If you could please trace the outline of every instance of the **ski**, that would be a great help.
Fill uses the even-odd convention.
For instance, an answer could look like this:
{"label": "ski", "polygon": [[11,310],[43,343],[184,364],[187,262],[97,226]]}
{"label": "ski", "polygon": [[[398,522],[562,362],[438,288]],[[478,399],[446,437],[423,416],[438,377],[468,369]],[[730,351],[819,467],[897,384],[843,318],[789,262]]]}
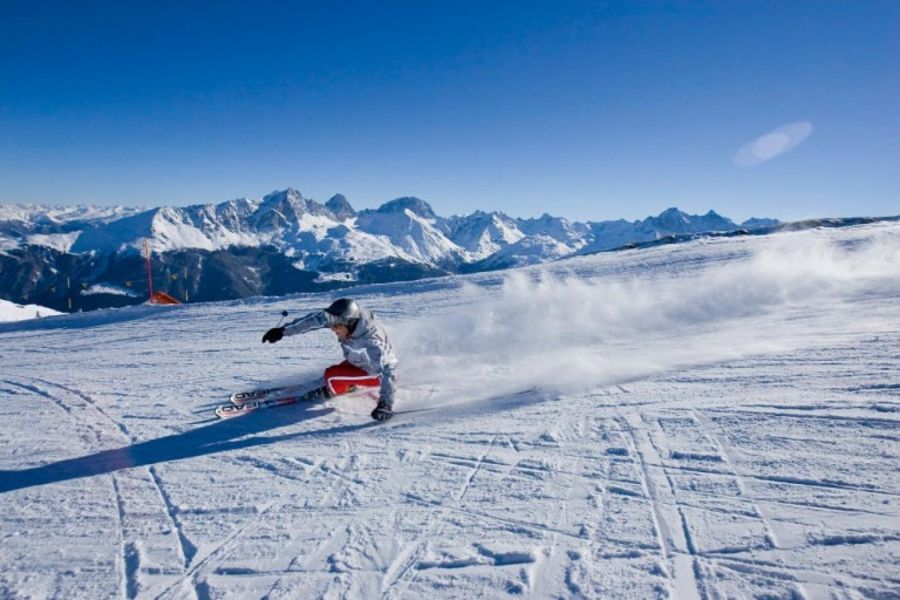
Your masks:
{"label": "ski", "polygon": [[[388,419],[384,421],[378,422],[378,424],[383,425],[395,424],[398,422],[397,417],[401,417],[405,415],[410,415],[414,413],[427,412],[433,411],[437,409],[433,407],[431,408],[409,409],[405,410],[393,411],[392,416]],[[400,422],[404,419],[399,419]]]}
{"label": "ski", "polygon": [[214,412],[221,419],[226,419],[241,416],[258,410],[272,408],[293,403],[323,399],[322,391],[321,387],[305,393],[254,400],[243,402],[239,407],[233,404],[223,405],[216,408]]}
{"label": "ski", "polygon": [[270,388],[253,390],[242,392],[233,393],[230,397],[230,402],[236,407],[240,407],[244,404],[254,401],[261,400],[273,395],[287,393],[307,387],[310,384],[301,384],[299,385],[280,386]]}

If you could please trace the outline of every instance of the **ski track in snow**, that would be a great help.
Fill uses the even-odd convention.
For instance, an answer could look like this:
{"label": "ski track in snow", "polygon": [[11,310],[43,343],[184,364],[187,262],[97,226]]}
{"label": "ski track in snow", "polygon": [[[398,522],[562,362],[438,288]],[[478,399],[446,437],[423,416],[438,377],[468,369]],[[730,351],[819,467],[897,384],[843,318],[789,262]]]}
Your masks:
{"label": "ski track in snow", "polygon": [[[373,400],[366,394],[274,409],[227,421],[200,423],[235,390],[304,380],[340,359],[332,336],[323,331],[262,347],[258,339],[284,308],[296,313],[325,305],[333,296],[305,295],[151,310],[142,307],[0,326],[0,494],[7,509],[0,518],[0,597],[77,598],[579,598],[900,598],[900,383],[900,264],[900,226],[891,224],[755,238],[709,241],[587,257],[520,271],[357,288],[353,294],[378,313],[397,342],[401,362],[399,416],[382,426],[368,419]],[[555,305],[568,301],[572,312],[558,311]]]}

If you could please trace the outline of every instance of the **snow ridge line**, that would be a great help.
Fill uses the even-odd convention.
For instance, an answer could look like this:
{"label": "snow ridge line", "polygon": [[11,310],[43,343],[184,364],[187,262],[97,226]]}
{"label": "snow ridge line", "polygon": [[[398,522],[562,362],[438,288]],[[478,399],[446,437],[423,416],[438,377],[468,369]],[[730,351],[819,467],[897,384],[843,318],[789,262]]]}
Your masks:
{"label": "snow ridge line", "polygon": [[400,550],[386,570],[382,578],[381,587],[382,597],[386,598],[388,593],[397,582],[401,580],[412,567],[416,564],[415,558],[420,542],[416,541],[407,544]]}
{"label": "snow ridge line", "polygon": [[468,515],[484,519],[497,521],[503,523],[550,534],[557,533],[566,537],[582,542],[586,539],[582,535],[577,535],[555,527],[527,521],[521,521],[511,518],[506,518],[482,512],[476,510],[452,506],[436,501],[425,499],[410,493],[403,493],[403,497],[410,502],[429,507],[435,507]]}
{"label": "snow ridge line", "polygon": [[[786,410],[778,411],[750,410],[748,409],[755,405],[749,404],[745,408],[723,409],[718,409],[711,407],[705,409],[711,412],[718,412],[728,414],[765,415],[783,418],[844,421],[858,423],[861,425],[872,425],[893,427],[897,427],[900,422],[900,418],[868,417],[856,417],[833,414],[821,415],[823,414],[807,414],[796,412],[785,412],[792,409],[789,405]],[[760,404],[757,406],[766,406]]]}
{"label": "snow ridge line", "polygon": [[[445,526],[447,521],[445,517],[448,511],[456,511],[471,514],[465,509],[438,502],[434,503],[405,492],[403,496],[408,500],[413,499],[422,504],[435,506],[439,509],[440,515],[429,519],[424,530],[420,531],[416,539],[405,547],[394,559],[383,575],[380,589],[383,600],[387,600],[392,592],[398,588],[403,588],[397,593],[401,596],[411,583],[407,576],[420,559],[427,546],[427,541],[423,543],[423,539],[439,535]],[[455,502],[459,502],[466,494],[474,477],[480,469],[498,436],[496,433],[489,441],[488,446],[470,472],[462,488],[456,496]]]}
{"label": "snow ridge line", "polygon": [[752,573],[778,580],[789,581],[799,585],[804,583],[813,584],[822,584],[824,580],[834,587],[845,588],[850,584],[857,588],[866,587],[859,582],[869,585],[882,584],[886,581],[900,585],[900,578],[870,576],[862,573],[842,573],[838,578],[832,573],[823,573],[810,568],[796,567],[789,568],[769,561],[753,559],[745,559],[734,555],[716,556],[716,564],[741,573]]}
{"label": "snow ridge line", "polygon": [[35,386],[7,379],[3,381],[8,384],[38,395],[48,399],[64,411],[77,423],[84,426],[93,436],[96,442],[101,441],[101,432],[90,423],[81,418],[74,412],[73,407],[56,396],[47,391]]}
{"label": "snow ridge line", "polygon": [[183,569],[189,568],[192,561],[197,552],[197,547],[193,544],[185,533],[182,525],[177,517],[178,507],[175,505],[170,496],[165,490],[160,476],[155,467],[151,465],[147,469],[159,494],[162,501],[165,506],[166,512],[175,530],[179,544],[179,550],[183,563]]}
{"label": "snow ridge line", "polygon": [[461,490],[457,495],[456,502],[460,502],[468,491],[469,488],[474,478],[477,474],[492,448],[494,443],[498,436],[494,435],[490,440],[487,448],[478,459],[476,464],[470,472]]}
{"label": "snow ridge line", "polygon": [[[244,456],[224,457],[223,460],[231,464],[244,468],[248,467],[262,471],[268,475],[278,477],[292,482],[307,483],[315,473],[320,472],[336,477],[333,473],[321,469],[325,459],[321,459],[310,463],[303,463],[306,467],[303,477],[296,477],[282,471],[274,464],[254,457]],[[266,573],[277,577],[262,598],[269,598],[277,591],[284,577],[309,572],[305,569],[293,569],[294,566],[302,555],[298,550],[306,545],[306,540],[298,539],[287,544],[281,551],[291,557],[283,569],[270,571]],[[309,553],[304,561],[303,566],[307,564],[311,557],[320,554],[321,550],[329,546],[333,541],[334,536],[333,531],[314,551]],[[217,566],[213,572],[220,572],[222,568]],[[353,480],[343,479],[344,482]],[[280,556],[275,558],[280,561]]]}
{"label": "snow ridge line", "polygon": [[388,600],[392,591],[401,588],[397,595],[401,597],[411,583],[407,576],[420,559],[428,543],[426,538],[439,535],[446,522],[445,515],[447,509],[446,505],[438,504],[439,514],[427,520],[425,528],[418,532],[416,538],[411,542],[395,557],[382,576],[380,589],[382,600]]}
{"label": "snow ridge line", "polygon": [[[267,512],[274,508],[278,508],[285,503],[273,501],[263,508],[254,519],[240,527],[235,528],[223,541],[190,568],[177,580],[155,597],[155,600],[159,600],[165,597],[172,598],[178,588],[190,579],[194,579],[199,570],[209,562],[230,550],[235,540],[247,530],[258,523]],[[197,582],[193,582],[194,590],[196,595]]]}
{"label": "snow ridge line", "polygon": [[714,425],[707,417],[697,410],[692,410],[691,413],[700,425],[703,431],[716,446],[725,460],[725,463],[734,474],[739,490],[743,497],[750,501],[752,506],[757,513],[764,526],[772,548],[780,548],[782,545],[770,520],[756,500],[748,484],[742,474],[738,471],[732,450],[721,437],[715,432]]}
{"label": "snow ridge line", "polygon": [[[684,550],[677,547],[675,535],[666,518],[662,508],[663,503],[658,496],[657,487],[663,485],[660,478],[652,475],[644,454],[653,454],[654,462],[663,463],[659,458],[658,452],[645,428],[642,415],[637,412],[616,418],[629,434],[629,443],[640,464],[641,484],[651,506],[653,520],[657,530],[659,544],[665,560],[672,563],[674,572],[670,575],[671,589],[675,597],[696,600],[706,596],[699,584],[699,571],[694,544],[670,480],[664,468],[660,467],[666,485],[674,500],[672,506],[676,509],[679,519],[679,530],[688,555],[683,554]],[[646,438],[643,442],[638,440],[639,434]]]}
{"label": "snow ridge line", "polygon": [[[258,524],[270,510],[279,510],[289,499],[282,498],[271,502],[262,508],[257,515],[242,526],[238,527],[223,539],[221,543],[205,555],[201,560],[197,561],[177,580],[155,597],[155,600],[160,600],[165,597],[170,599],[175,594],[177,589],[190,578],[195,580],[194,586],[196,591],[196,579],[201,570],[210,562],[227,554],[233,546],[235,541],[245,532]],[[307,483],[316,473],[321,471],[321,466],[325,460],[321,460],[313,464],[300,483]],[[213,568],[217,565],[212,563]],[[283,477],[285,475],[278,473]],[[296,480],[298,478],[289,478]]]}
{"label": "snow ridge line", "polygon": [[[119,580],[119,588],[124,597],[131,599],[137,595],[137,586],[136,573],[139,566],[139,559],[132,542],[126,542],[124,501],[120,489],[118,479],[115,473],[110,473],[109,478],[116,508],[116,518],[118,553],[116,568]],[[59,396],[39,387],[6,379],[6,383],[46,398],[62,409],[75,421],[83,425],[93,433],[96,442],[100,443],[103,437],[96,421],[87,421]],[[57,387],[79,398],[107,421],[116,427],[116,432],[128,442],[132,442],[127,430],[107,414],[87,395],[59,384],[37,378],[24,378],[50,386]]]}
{"label": "snow ridge line", "polygon": [[125,425],[114,419],[89,395],[77,389],[73,388],[54,382],[37,378],[32,378],[32,380],[61,389],[80,398],[93,408],[97,412],[120,431],[124,439],[130,443],[135,442]]}
{"label": "snow ridge line", "polygon": [[428,546],[427,538],[439,536],[446,524],[446,512],[453,509],[443,504],[438,503],[433,506],[439,507],[439,514],[429,519],[424,529],[419,531],[414,541],[408,544],[406,549],[398,554],[385,571],[382,579],[380,589],[383,600],[387,600],[395,589],[401,588],[397,594],[400,598],[412,582],[412,579],[407,579],[407,575],[420,560]]}
{"label": "snow ridge line", "polygon": [[[578,584],[571,580],[571,571],[563,566],[562,557],[559,547],[559,534],[554,532],[550,536],[550,547],[545,551],[543,560],[538,560],[532,570],[531,596],[538,598],[548,597],[552,595],[552,577],[558,571],[562,573],[562,579],[568,588],[570,593],[579,596],[584,595]],[[555,525],[558,529],[562,529],[569,523],[569,505],[573,494],[578,487],[573,481],[581,478],[578,469],[583,457],[575,455],[566,457],[571,461],[569,470],[554,469],[554,473],[559,473],[562,480],[568,484]],[[586,429],[588,420],[587,413],[580,413],[577,426],[579,433],[583,436]],[[564,425],[573,430],[572,418],[567,418]],[[561,441],[559,454],[564,455]],[[504,474],[504,480],[511,471],[511,469]]]}
{"label": "snow ridge line", "polygon": [[[4,382],[44,397],[51,401],[68,413],[74,420],[82,424],[93,433],[97,441],[101,441],[103,433],[111,433],[118,436],[130,444],[134,442],[129,434],[126,427],[111,417],[89,396],[78,390],[50,381],[37,378],[19,376],[19,378],[58,388],[69,394],[75,396],[85,404],[77,407],[65,401],[59,396],[38,386],[19,382],[6,378]],[[101,417],[99,419],[87,420],[75,412],[74,408],[89,408]],[[116,428],[114,432],[110,432],[107,427],[100,425],[100,421],[104,421]]]}
{"label": "snow ridge line", "polygon": [[[868,493],[893,497],[900,497],[900,493],[891,492],[868,487],[861,487],[834,481],[822,481],[795,477],[770,475],[743,474],[745,479],[749,479],[780,484],[846,490],[862,493]],[[661,460],[657,462],[646,462],[647,466],[669,470],[696,473],[722,475],[730,475],[727,471],[684,465],[665,465]],[[773,504],[780,504],[806,506],[844,512],[857,512],[885,516],[881,513],[860,508],[850,508],[808,503],[797,503],[784,500],[761,499],[758,501]],[[734,497],[736,496],[723,495],[722,497]],[[660,503],[666,505],[665,501]]]}
{"label": "snow ridge line", "polygon": [[[38,387],[9,380],[5,382],[46,397],[65,410],[75,420],[81,423],[93,432],[98,442],[102,440],[101,431],[116,434],[130,444],[135,442],[125,426],[114,419],[100,407],[96,401],[82,391],[50,381],[37,378],[28,378],[33,381],[49,386],[58,388],[80,399],[85,404],[77,408],[89,408],[99,415],[100,419],[86,420],[60,397]],[[117,473],[109,473],[112,484],[118,515],[117,520],[119,528],[121,568],[125,574],[125,597],[133,599],[140,593],[137,576],[140,570],[140,554],[134,540],[129,540],[125,530],[125,523],[127,516]],[[181,526],[175,515],[177,510],[161,487],[162,483],[153,466],[144,469],[150,482],[156,489],[164,511],[172,528],[176,532],[179,546],[178,550],[182,557],[185,569],[189,566],[190,560],[196,553],[196,548],[185,535]],[[115,431],[109,429],[108,425],[115,427]],[[107,426],[101,426],[101,422],[107,422]]]}
{"label": "snow ridge line", "polygon": [[134,543],[126,540],[125,529],[125,512],[124,503],[119,486],[118,480],[115,476],[111,476],[110,481],[116,497],[117,511],[118,540],[122,560],[120,572],[120,590],[123,598],[133,599],[137,596],[138,590],[137,574],[140,568],[140,558]]}

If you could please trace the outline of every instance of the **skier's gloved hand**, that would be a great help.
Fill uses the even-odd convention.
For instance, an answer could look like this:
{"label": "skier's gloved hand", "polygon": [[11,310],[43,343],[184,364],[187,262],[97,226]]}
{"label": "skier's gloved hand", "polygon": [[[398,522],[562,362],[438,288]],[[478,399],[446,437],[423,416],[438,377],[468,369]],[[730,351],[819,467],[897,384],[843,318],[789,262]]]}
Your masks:
{"label": "skier's gloved hand", "polygon": [[371,414],[372,418],[378,421],[383,422],[388,420],[392,417],[394,413],[392,412],[391,407],[386,404],[380,401]]}
{"label": "skier's gloved hand", "polygon": [[269,330],[265,333],[262,339],[263,344],[264,342],[274,343],[282,339],[284,334],[284,327],[277,327]]}

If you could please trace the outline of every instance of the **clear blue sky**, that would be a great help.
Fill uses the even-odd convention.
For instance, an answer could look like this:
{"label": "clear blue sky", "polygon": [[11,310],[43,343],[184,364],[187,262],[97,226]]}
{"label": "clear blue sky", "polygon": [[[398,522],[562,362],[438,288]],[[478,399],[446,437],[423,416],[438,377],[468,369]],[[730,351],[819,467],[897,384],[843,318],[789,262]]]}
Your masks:
{"label": "clear blue sky", "polygon": [[[398,196],[415,195],[429,201],[440,215],[494,209],[525,217],[548,212],[573,219],[642,218],[674,205],[693,213],[714,209],[733,218],[900,214],[900,1],[572,2],[568,1],[252,2],[54,2],[5,0],[0,11],[0,203],[175,205],[215,202],[292,187],[321,202],[340,191],[358,208],[373,207]],[[740,148],[788,123],[811,124],[813,132],[793,149],[761,164],[741,167],[734,159]]]}

